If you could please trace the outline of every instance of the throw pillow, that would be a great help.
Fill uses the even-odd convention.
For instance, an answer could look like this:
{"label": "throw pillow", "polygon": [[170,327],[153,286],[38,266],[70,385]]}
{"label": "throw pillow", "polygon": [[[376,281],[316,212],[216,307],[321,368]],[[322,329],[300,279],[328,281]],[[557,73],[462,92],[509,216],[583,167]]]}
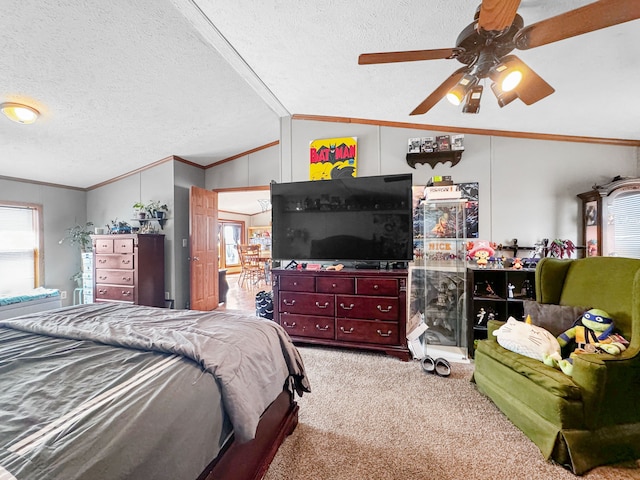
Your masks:
{"label": "throw pillow", "polygon": [[549,357],[560,360],[560,346],[555,336],[543,328],[517,320],[513,317],[509,317],[506,323],[492,333],[497,337],[497,342],[504,348],[519,354],[542,361]]}
{"label": "throw pillow", "polygon": [[524,317],[530,316],[532,324],[541,327],[550,332],[556,337],[567,330],[573,327],[576,320],[580,318],[591,307],[580,307],[566,306],[551,304],[542,304],[535,301],[524,300]]}

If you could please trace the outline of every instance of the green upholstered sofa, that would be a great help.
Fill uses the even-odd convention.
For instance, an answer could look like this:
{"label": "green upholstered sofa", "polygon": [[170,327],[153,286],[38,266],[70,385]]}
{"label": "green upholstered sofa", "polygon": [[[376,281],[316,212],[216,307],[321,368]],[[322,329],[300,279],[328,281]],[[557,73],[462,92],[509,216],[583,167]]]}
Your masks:
{"label": "green upholstered sofa", "polygon": [[480,391],[491,399],[504,414],[538,446],[545,458],[563,465],[579,475],[596,466],[640,458],[640,260],[614,257],[591,257],[578,260],[542,259],[536,269],[536,296],[539,303],[599,308],[608,312],[615,321],[616,328],[630,341],[629,348],[619,356],[604,354],[584,354],[575,359],[572,377],[531,358],[525,357],[500,347],[492,333],[502,322],[490,321],[488,339],[478,342],[473,380]]}

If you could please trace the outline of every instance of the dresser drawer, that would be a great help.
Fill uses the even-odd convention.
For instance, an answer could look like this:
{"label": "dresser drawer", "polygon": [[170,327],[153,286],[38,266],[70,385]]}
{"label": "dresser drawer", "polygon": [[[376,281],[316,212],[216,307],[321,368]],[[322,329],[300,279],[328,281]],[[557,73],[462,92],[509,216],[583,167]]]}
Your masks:
{"label": "dresser drawer", "polygon": [[121,239],[113,239],[113,249],[114,253],[133,253],[134,249],[134,238],[123,238]]}
{"label": "dresser drawer", "polygon": [[398,344],[399,340],[398,327],[397,323],[392,322],[359,320],[336,319],[336,339],[349,342],[360,342],[389,345]]}
{"label": "dresser drawer", "polygon": [[335,334],[334,323],[334,319],[330,317],[290,314],[284,313],[280,315],[280,324],[290,336],[297,336],[333,339]]}
{"label": "dresser drawer", "polygon": [[398,320],[399,316],[399,301],[397,297],[358,296],[354,295],[338,295],[336,298],[336,317],[342,317],[364,319],[386,320],[389,321]]}
{"label": "dresser drawer", "polygon": [[329,316],[335,316],[335,309],[334,296],[329,294],[306,293],[285,291],[279,291],[279,311],[283,314],[288,314],[299,313],[312,315]]}
{"label": "dresser drawer", "polygon": [[121,255],[96,255],[96,269],[134,269],[134,254],[123,254]]}
{"label": "dresser drawer", "polygon": [[355,293],[355,278],[340,278],[318,277],[316,281],[316,291],[320,293],[338,293],[351,294]]}
{"label": "dresser drawer", "polygon": [[95,251],[97,254],[104,253],[114,253],[113,246],[113,239],[97,239],[95,245]]}
{"label": "dresser drawer", "polygon": [[282,290],[290,291],[315,292],[315,281],[314,277],[309,276],[305,276],[281,275],[279,278],[279,289]]}
{"label": "dresser drawer", "polygon": [[397,279],[389,278],[356,278],[356,293],[359,295],[382,295],[397,296],[399,291]]}
{"label": "dresser drawer", "polygon": [[135,298],[134,294],[135,292],[134,287],[126,286],[114,286],[97,284],[95,288],[95,294],[96,300],[107,300],[126,301],[133,302]]}
{"label": "dresser drawer", "polygon": [[125,270],[119,269],[114,270],[96,269],[96,283],[100,284],[104,283],[106,284],[129,285],[134,285],[134,279],[133,270]]}

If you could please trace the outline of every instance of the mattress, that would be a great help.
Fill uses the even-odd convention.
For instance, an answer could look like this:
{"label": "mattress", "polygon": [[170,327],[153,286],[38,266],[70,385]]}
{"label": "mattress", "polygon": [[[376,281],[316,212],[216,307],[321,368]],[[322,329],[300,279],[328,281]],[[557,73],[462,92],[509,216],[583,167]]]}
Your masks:
{"label": "mattress", "polygon": [[[181,311],[113,304],[94,304],[64,308],[0,322],[0,479],[87,480],[144,478],[194,480],[216,456],[230,435],[251,436],[252,415],[245,418],[243,410],[265,409],[259,401],[264,382],[246,374],[246,364],[273,386],[266,388],[274,399],[287,384],[293,389],[309,390],[298,352],[280,344],[280,333],[266,320],[238,315]],[[271,358],[277,349],[280,359]],[[252,326],[257,335],[247,333]]]}

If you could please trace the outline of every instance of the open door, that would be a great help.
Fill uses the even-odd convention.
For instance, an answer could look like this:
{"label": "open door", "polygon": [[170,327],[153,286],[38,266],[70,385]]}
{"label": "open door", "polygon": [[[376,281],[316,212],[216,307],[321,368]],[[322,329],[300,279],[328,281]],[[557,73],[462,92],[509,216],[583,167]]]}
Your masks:
{"label": "open door", "polygon": [[190,305],[193,310],[209,311],[217,308],[219,303],[218,272],[218,255],[217,240],[218,232],[217,217],[218,213],[217,204],[217,193],[212,191],[192,186],[190,192],[190,224],[189,228],[190,240]]}

